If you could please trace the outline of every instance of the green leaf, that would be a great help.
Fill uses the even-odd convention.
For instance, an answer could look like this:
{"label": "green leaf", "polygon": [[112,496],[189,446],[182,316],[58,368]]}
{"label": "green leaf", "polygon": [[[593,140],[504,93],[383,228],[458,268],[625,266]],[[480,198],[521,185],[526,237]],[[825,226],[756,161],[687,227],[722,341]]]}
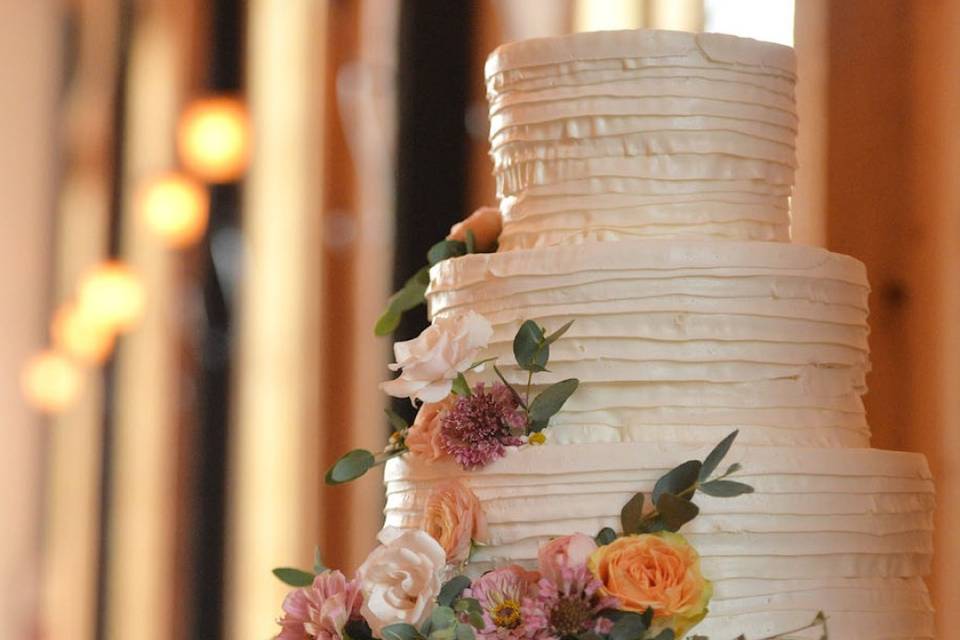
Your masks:
{"label": "green leaf", "polygon": [[699,478],[700,482],[704,482],[712,475],[729,451],[737,436],[739,431],[735,430],[721,441],[710,453],[704,460],[700,471]]}
{"label": "green leaf", "polygon": [[482,615],[482,613],[471,611],[468,617],[469,624],[478,630],[485,629],[486,623]]}
{"label": "green leaf", "polygon": [[641,640],[649,627],[649,621],[645,619],[644,615],[628,612],[616,621],[609,634],[610,640]]}
{"label": "green leaf", "polygon": [[694,503],[679,497],[671,493],[663,493],[659,498],[656,504],[661,519],[667,530],[674,532],[678,531],[683,525],[692,520],[699,514],[699,507]]}
{"label": "green leaf", "polygon": [[598,532],[599,533],[595,536],[595,540],[598,546],[605,546],[617,539],[617,534],[611,527],[605,527]]}
{"label": "green leaf", "polygon": [[444,628],[432,630],[428,637],[431,640],[455,640],[456,632],[455,626],[451,626]]}
{"label": "green leaf", "polygon": [[475,235],[473,231],[468,228],[465,233],[465,250],[467,254],[471,254],[475,253],[476,243]]}
{"label": "green leaf", "polygon": [[314,553],[313,568],[314,573],[318,574],[322,573],[328,569],[323,562],[321,552],[319,547],[315,547]]}
{"label": "green leaf", "polygon": [[651,640],[675,640],[675,632],[671,629],[668,628],[663,630],[656,636]]}
{"label": "green leaf", "polygon": [[390,408],[388,407],[383,410],[387,416],[391,426],[395,432],[400,432],[406,430],[409,426],[408,422],[401,416]]}
{"label": "green leaf", "polygon": [[434,608],[430,618],[434,631],[444,629],[457,623],[457,619],[453,609],[448,606],[438,606]]}
{"label": "green leaf", "polygon": [[534,366],[541,368],[545,367],[549,357],[549,348],[544,348],[545,338],[542,328],[535,322],[527,319],[519,328],[513,342],[513,352],[518,365],[525,370],[529,370]]}
{"label": "green leaf", "polygon": [[456,624],[455,635],[456,640],[476,640],[476,635],[474,631],[474,627],[469,624]]}
{"label": "green leaf", "polygon": [[482,614],[483,610],[481,605],[476,598],[462,597],[457,599],[454,606],[454,611],[458,613],[477,613]]}
{"label": "green leaf", "polygon": [[468,252],[466,242],[455,240],[443,240],[433,245],[428,251],[427,257],[429,265],[432,266],[444,260],[455,257],[463,256]]}
{"label": "green leaf", "polygon": [[429,283],[429,267],[423,267],[405,282],[404,286],[389,299],[387,308],[380,317],[375,326],[375,335],[384,336],[393,332],[399,324],[403,313],[417,307],[425,302],[425,293]]}
{"label": "green leaf", "polygon": [[342,456],[328,471],[325,477],[326,484],[331,485],[336,485],[348,482],[360,477],[376,464],[375,457],[371,452],[361,449],[355,449]]}
{"label": "green leaf", "polygon": [[625,504],[621,511],[621,520],[622,530],[626,535],[640,533],[643,516],[643,510],[645,497],[643,493],[637,493]]}
{"label": "green leaf", "polygon": [[367,622],[361,618],[349,620],[344,627],[345,637],[351,640],[372,640],[372,632]]}
{"label": "green leaf", "polygon": [[382,640],[421,640],[423,637],[417,629],[413,625],[406,623],[396,623],[384,627],[381,631]]}
{"label": "green leaf", "polygon": [[560,411],[563,405],[576,390],[579,384],[578,379],[572,378],[555,383],[543,391],[531,402],[528,413],[533,431],[540,431],[548,425],[550,418]]}
{"label": "green leaf", "polygon": [[388,307],[381,315],[375,323],[374,332],[376,336],[385,336],[393,333],[399,325],[403,314],[393,307]]}
{"label": "green leaf", "polygon": [[280,568],[276,568],[272,570],[273,575],[286,584],[293,587],[306,587],[312,585],[313,581],[315,577],[312,573],[294,568],[284,567]]}
{"label": "green leaf", "polygon": [[455,379],[452,386],[452,392],[458,396],[467,397],[473,395],[468,382],[463,374],[464,373],[458,373],[458,375]]}
{"label": "green leaf", "polygon": [[711,481],[700,485],[699,490],[706,494],[715,497],[734,497],[745,494],[753,493],[755,489],[751,486],[740,482],[720,479]]}
{"label": "green leaf", "polygon": [[[652,501],[657,505],[661,495],[665,493],[680,495],[696,485],[702,465],[699,460],[690,460],[679,465],[660,478],[655,485],[651,497]],[[692,498],[694,492],[690,492],[686,499]]]}
{"label": "green leaf", "polygon": [[559,329],[549,335],[545,338],[544,343],[548,346],[554,343],[558,339],[564,335],[570,328],[574,322],[574,319],[565,324]]}
{"label": "green leaf", "polygon": [[729,476],[743,469],[741,463],[732,463],[727,469],[724,473],[723,478]]}
{"label": "green leaf", "polygon": [[458,575],[446,582],[442,587],[437,598],[437,603],[443,607],[451,607],[454,603],[461,595],[466,588],[470,586],[471,582],[470,578],[462,575]]}

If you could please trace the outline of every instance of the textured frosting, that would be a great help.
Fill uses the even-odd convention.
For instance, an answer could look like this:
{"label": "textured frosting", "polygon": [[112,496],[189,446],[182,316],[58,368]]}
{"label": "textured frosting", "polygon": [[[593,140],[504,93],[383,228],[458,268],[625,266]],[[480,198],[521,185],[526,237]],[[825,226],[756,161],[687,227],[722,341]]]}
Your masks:
{"label": "textured frosting", "polygon": [[783,241],[789,238],[788,198],[794,180],[796,119],[794,92],[794,57],[790,48],[722,35],[656,31],[597,32],[528,41],[501,46],[488,59],[486,70],[490,115],[491,154],[505,221],[500,250],[644,237],[683,237]]}
{"label": "textured frosting", "polygon": [[[697,497],[703,513],[682,531],[701,553],[703,572],[715,582],[716,593],[708,620],[695,630],[721,639],[733,632],[756,638],[804,625],[821,608],[830,615],[831,639],[844,640],[867,638],[933,638],[931,603],[920,577],[928,572],[931,559],[933,487],[925,459],[920,455],[885,451],[735,446],[728,459],[745,465],[738,478],[755,486],[756,493],[732,499]],[[709,451],[677,442],[611,444],[599,443],[569,447],[542,446],[511,450],[507,457],[478,472],[465,472],[450,463],[426,463],[407,457],[388,462],[385,474],[387,489],[386,524],[403,528],[418,527],[424,502],[435,481],[460,476],[480,498],[490,526],[490,544],[475,552],[470,570],[475,574],[504,561],[533,565],[538,545],[550,538],[575,532],[595,532],[604,526],[617,527],[620,509],[634,492],[650,490],[656,478],[683,459],[703,457]]]}
{"label": "textured frosting", "polygon": [[869,435],[860,396],[866,389],[865,375],[869,365],[866,326],[868,286],[863,265],[854,259],[815,248],[780,243],[637,240],[473,255],[440,263],[432,271],[428,299],[433,317],[473,310],[486,316],[494,325],[494,338],[484,357],[499,357],[498,365],[511,382],[524,383],[527,375],[517,368],[511,354],[511,340],[523,319],[533,319],[550,329],[575,320],[569,332],[551,347],[550,372],[538,375],[535,382],[543,385],[569,377],[580,378],[581,387],[551,424],[551,440],[557,443],[620,441],[714,443],[736,427],[746,444],[867,447]]}

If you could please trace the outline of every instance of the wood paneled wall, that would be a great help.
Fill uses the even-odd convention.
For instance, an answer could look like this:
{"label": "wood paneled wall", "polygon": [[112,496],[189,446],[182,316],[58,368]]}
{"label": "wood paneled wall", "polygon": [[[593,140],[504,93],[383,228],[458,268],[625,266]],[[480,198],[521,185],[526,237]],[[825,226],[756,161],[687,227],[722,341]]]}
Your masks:
{"label": "wood paneled wall", "polygon": [[873,368],[866,403],[876,447],[921,451],[929,457],[938,485],[937,546],[933,586],[936,596],[941,634],[960,623],[960,581],[960,550],[954,540],[960,521],[960,347],[960,182],[956,178],[960,163],[960,70],[960,4],[949,0],[847,0],[831,3],[829,15],[828,199],[827,240],[830,249],[852,255],[866,262],[872,281],[871,312]]}

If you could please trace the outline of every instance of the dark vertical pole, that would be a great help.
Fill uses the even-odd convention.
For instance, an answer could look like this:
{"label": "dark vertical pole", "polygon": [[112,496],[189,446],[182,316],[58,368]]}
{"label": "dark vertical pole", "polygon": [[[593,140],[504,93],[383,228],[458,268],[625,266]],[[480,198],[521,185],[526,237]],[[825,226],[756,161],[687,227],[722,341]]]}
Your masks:
{"label": "dark vertical pole", "polygon": [[[240,275],[233,270],[237,263],[230,254],[239,244],[241,213],[241,191],[239,182],[210,186],[210,228],[200,249],[203,265],[202,299],[204,326],[200,327],[201,332],[197,411],[199,426],[196,437],[193,466],[196,483],[194,494],[193,585],[192,638],[214,640],[223,637],[227,461],[229,437],[229,412],[231,404],[231,356],[234,334],[233,297]],[[245,2],[241,0],[213,0],[211,8],[210,52],[207,85],[210,92],[237,94],[242,88]]]}
{"label": "dark vertical pole", "polygon": [[[125,165],[124,144],[127,116],[126,105],[130,51],[133,30],[134,10],[133,0],[120,0],[118,8],[116,71],[113,104],[113,126],[111,144],[111,192],[109,208],[108,237],[108,255],[110,259],[120,258],[122,240],[123,204],[125,194],[124,169]],[[113,454],[115,434],[115,420],[113,399],[115,387],[115,363],[112,355],[103,366],[103,415],[100,478],[100,496],[98,558],[96,597],[97,606],[95,634],[98,640],[104,640],[107,634],[109,557],[113,470]]]}
{"label": "dark vertical pole", "polygon": [[[394,262],[395,289],[426,263],[425,254],[431,245],[444,237],[452,224],[465,215],[467,183],[467,135],[465,117],[468,104],[468,78],[472,16],[471,3],[439,0],[406,0],[401,7],[398,63],[398,119],[396,201],[396,250]],[[396,340],[409,339],[419,333],[427,324],[422,312],[407,313],[396,334]],[[409,402],[397,402],[395,408],[399,412],[410,412]]]}

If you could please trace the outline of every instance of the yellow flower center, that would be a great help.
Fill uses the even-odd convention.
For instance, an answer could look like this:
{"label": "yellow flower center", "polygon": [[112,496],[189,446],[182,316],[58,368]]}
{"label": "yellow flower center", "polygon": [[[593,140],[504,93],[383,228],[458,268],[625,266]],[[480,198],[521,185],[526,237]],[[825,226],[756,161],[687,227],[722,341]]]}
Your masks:
{"label": "yellow flower center", "polygon": [[535,432],[528,437],[528,442],[533,445],[540,445],[544,444],[546,440],[546,436],[541,432]]}
{"label": "yellow flower center", "polygon": [[515,628],[520,625],[521,619],[520,604],[513,600],[506,600],[496,605],[490,612],[492,620],[497,627],[511,629]]}

